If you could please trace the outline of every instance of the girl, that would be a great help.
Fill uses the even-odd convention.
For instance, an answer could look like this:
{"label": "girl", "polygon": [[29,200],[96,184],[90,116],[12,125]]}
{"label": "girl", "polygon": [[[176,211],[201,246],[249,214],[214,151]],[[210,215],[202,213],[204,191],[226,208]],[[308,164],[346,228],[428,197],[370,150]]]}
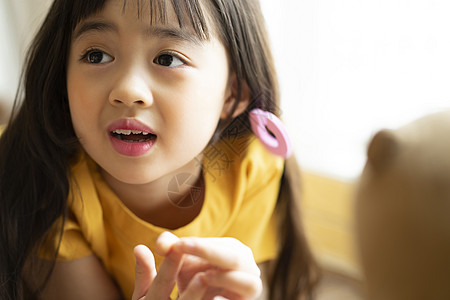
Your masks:
{"label": "girl", "polygon": [[317,271],[302,231],[297,204],[297,167],[293,158],[285,161],[267,152],[250,132],[249,111],[258,108],[278,114],[278,93],[274,68],[260,9],[256,0],[127,1],[123,0],[55,0],[28,54],[22,92],[18,94],[13,115],[0,141],[0,210],[1,218],[0,291],[1,299],[43,298],[88,299],[167,299],[176,281],[180,299],[209,299],[218,296],[234,299],[252,299],[260,293],[260,271],[270,299],[292,299],[310,297],[317,278]]}

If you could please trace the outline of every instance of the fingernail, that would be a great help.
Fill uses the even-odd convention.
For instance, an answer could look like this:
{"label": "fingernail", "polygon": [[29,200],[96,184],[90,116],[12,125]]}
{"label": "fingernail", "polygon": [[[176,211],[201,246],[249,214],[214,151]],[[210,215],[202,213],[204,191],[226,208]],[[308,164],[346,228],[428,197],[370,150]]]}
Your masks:
{"label": "fingernail", "polygon": [[168,231],[164,231],[166,232],[161,233],[159,237],[158,236],[158,240],[161,239],[176,240],[180,239],[177,236],[172,233]]}
{"label": "fingernail", "polygon": [[178,242],[179,238],[173,234],[169,232],[163,232],[158,238],[156,242],[157,247],[156,249],[158,254],[164,256],[168,253],[171,247],[177,242]]}

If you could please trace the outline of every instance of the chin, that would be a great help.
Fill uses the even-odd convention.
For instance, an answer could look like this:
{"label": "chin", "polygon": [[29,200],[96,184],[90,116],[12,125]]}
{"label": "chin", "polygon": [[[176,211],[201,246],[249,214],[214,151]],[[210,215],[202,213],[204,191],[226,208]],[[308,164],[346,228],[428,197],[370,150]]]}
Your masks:
{"label": "chin", "polygon": [[141,185],[153,182],[159,179],[164,176],[159,176],[156,174],[147,174],[147,172],[140,172],[137,170],[133,170],[129,172],[111,172],[113,173],[108,172],[108,174],[116,179],[116,180],[126,184]]}

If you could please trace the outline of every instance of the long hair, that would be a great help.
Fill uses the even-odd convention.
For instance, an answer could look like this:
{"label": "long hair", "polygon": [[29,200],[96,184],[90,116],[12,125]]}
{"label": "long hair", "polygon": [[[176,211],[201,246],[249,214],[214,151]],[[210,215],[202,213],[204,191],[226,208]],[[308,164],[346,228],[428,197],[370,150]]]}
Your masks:
{"label": "long hair", "polygon": [[[12,115],[0,141],[0,299],[28,299],[32,297],[27,292],[37,294],[51,271],[51,266],[41,283],[29,286],[24,270],[37,255],[47,239],[56,240],[60,238],[66,212],[71,179],[70,167],[80,146],[73,131],[68,103],[66,80],[67,62],[73,31],[81,20],[101,10],[107,0],[55,0],[28,53],[22,80],[22,87],[17,94]],[[249,87],[252,102],[246,111],[239,116],[243,129],[249,131],[248,112],[253,108],[261,108],[279,115],[279,97],[275,70],[261,11],[257,0],[171,0],[181,26],[192,26],[201,39],[208,39],[211,31],[207,26],[206,17],[208,13],[214,21],[212,25],[228,51],[231,69],[236,75],[238,86],[237,105],[245,83]],[[302,229],[298,203],[298,167],[294,158],[286,161],[278,205],[281,235],[280,255],[275,264],[270,285],[270,299],[297,299],[303,295],[311,295],[316,280],[317,270]],[[151,0],[151,19],[164,22],[166,0]],[[215,136],[219,138],[227,133],[227,125],[233,120],[226,120],[219,123]],[[139,6],[145,1],[137,0]]]}
{"label": "long hair", "polygon": [[[211,0],[214,5],[213,16],[217,23],[216,27],[227,50],[230,58],[232,71],[236,74],[238,86],[238,95],[242,93],[244,83],[248,86],[250,93],[250,105],[244,113],[238,117],[243,131],[250,130],[248,112],[254,108],[259,108],[280,115],[280,104],[278,84],[274,64],[264,20],[258,0]],[[319,278],[319,270],[308,245],[302,224],[299,201],[301,196],[300,187],[300,171],[294,156],[286,160],[277,206],[280,234],[280,251],[270,276],[269,291],[270,300],[283,299],[312,299],[315,286]],[[227,136],[227,127],[219,133]],[[235,108],[239,100],[239,96],[235,104]],[[226,125],[219,124],[219,128]]]}
{"label": "long hair", "polygon": [[[78,150],[78,145],[71,122],[66,89],[66,65],[71,39],[71,33],[80,19],[97,10],[101,7],[93,1],[55,1],[29,50],[22,77],[22,87],[17,93],[12,115],[0,141],[0,299],[30,299],[32,291],[41,288],[38,282],[33,288],[25,278],[24,268],[32,262],[46,239],[59,234],[57,229],[51,231],[52,225],[66,213],[68,196],[70,189],[70,164]],[[29,279],[34,281],[37,277],[46,278],[47,274],[38,274],[34,273]]]}

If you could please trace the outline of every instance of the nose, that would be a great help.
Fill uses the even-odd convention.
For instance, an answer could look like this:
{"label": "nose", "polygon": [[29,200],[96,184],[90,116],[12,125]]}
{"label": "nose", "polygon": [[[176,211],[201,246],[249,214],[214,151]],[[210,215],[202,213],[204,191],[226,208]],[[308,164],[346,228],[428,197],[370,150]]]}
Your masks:
{"label": "nose", "polygon": [[147,82],[144,77],[138,74],[130,73],[120,77],[114,84],[109,96],[109,101],[112,105],[117,106],[125,105],[130,107],[136,105],[140,107],[147,107],[152,105],[153,101],[153,97],[149,86]]}

